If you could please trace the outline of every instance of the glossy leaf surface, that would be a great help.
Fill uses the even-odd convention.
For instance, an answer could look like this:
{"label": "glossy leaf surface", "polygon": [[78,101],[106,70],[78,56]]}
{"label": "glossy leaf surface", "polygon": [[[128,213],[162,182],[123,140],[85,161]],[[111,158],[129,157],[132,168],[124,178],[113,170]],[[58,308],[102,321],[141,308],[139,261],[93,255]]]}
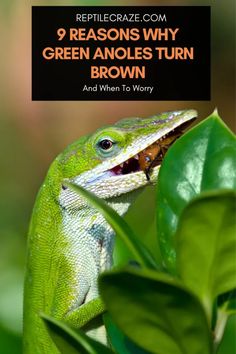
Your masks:
{"label": "glossy leaf surface", "polygon": [[207,191],[222,188],[236,189],[236,140],[234,135],[224,124],[215,111],[211,116],[196,126],[177,140],[175,144],[170,148],[162,164],[159,175],[157,193],[157,227],[158,237],[163,258],[166,265],[170,271],[175,272],[176,252],[174,245],[174,235],[176,231],[179,218],[186,204],[203,191]]}
{"label": "glossy leaf surface", "polygon": [[218,296],[236,288],[236,279],[235,275],[236,263],[235,253],[236,245],[236,193],[233,191],[216,191],[202,194],[185,208],[180,218],[179,224],[176,236],[177,266],[178,273],[186,286],[188,286],[202,301],[205,305],[208,313],[211,314],[213,303]]}
{"label": "glossy leaf surface", "polygon": [[112,320],[109,314],[105,314],[104,317],[104,322],[111,347],[114,349],[117,354],[150,354],[150,352],[144,350],[139,347],[135,344],[126,336],[124,334],[115,324]]}
{"label": "glossy leaf surface", "polygon": [[128,269],[130,270],[118,271],[103,275],[100,280],[100,292],[111,315],[114,321],[123,331],[127,336],[141,347],[150,352],[160,354],[174,353],[177,354],[197,354],[201,353],[208,354],[212,353],[212,343],[211,336],[204,310],[196,297],[189,292],[175,280],[166,274],[155,272],[148,270],[141,270]]}

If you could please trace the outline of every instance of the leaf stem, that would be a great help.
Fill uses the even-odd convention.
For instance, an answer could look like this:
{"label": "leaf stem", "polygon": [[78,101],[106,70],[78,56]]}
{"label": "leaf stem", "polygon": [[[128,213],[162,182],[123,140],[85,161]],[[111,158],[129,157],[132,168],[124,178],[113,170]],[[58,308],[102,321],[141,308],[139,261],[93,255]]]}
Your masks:
{"label": "leaf stem", "polygon": [[223,337],[228,318],[228,314],[220,309],[218,312],[217,320],[214,332],[214,352],[216,353],[220,343]]}

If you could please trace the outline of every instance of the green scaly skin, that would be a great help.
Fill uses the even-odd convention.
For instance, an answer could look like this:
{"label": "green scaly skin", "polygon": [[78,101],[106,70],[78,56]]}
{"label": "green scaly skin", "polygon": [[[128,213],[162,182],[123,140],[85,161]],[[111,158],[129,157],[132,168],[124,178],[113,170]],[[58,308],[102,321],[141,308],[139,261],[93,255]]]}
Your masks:
{"label": "green scaly skin", "polygon": [[[97,130],[94,134],[83,137],[66,148],[54,161],[38,194],[34,208],[29,231],[27,265],[24,296],[24,354],[59,354],[58,350],[48,333],[39,313],[44,313],[59,320],[63,321],[74,328],[80,328],[104,311],[102,303],[98,296],[97,278],[100,273],[112,266],[112,255],[114,239],[114,233],[102,216],[75,193],[64,185],[64,181],[70,181],[83,187],[104,199],[121,215],[125,213],[136,196],[138,191],[149,184],[155,183],[159,170],[159,166],[154,167],[150,172],[150,181],[142,170],[123,174],[117,174],[117,169],[111,170],[118,166],[137,154],[175,128],[197,116],[196,111],[192,110],[185,111],[167,112],[147,119],[133,118],[121,120],[114,125]],[[100,340],[105,341],[103,328],[90,330],[88,334]],[[101,142],[105,140],[113,141],[110,149],[104,149]]]}

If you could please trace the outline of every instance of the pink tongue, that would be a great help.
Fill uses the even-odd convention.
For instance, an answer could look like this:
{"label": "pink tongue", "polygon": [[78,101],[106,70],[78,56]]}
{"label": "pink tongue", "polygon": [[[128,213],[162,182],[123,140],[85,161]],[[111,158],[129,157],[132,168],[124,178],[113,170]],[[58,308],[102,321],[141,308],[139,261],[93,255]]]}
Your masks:
{"label": "pink tongue", "polygon": [[116,175],[118,175],[122,174],[122,169],[119,165],[115,167],[110,170]]}

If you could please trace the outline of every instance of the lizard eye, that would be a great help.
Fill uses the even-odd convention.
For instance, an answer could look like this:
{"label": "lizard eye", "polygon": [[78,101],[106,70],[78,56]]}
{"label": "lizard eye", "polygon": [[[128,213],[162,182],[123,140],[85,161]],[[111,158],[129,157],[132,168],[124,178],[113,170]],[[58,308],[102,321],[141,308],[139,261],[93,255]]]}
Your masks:
{"label": "lizard eye", "polygon": [[96,153],[101,157],[104,158],[109,158],[118,154],[120,150],[120,146],[119,142],[121,139],[119,141],[119,136],[117,133],[116,136],[115,136],[103,132],[103,133],[96,137],[95,144]]}
{"label": "lizard eye", "polygon": [[106,139],[101,140],[98,144],[101,149],[105,151],[107,151],[111,150],[111,147],[112,149],[114,143],[113,142],[113,141],[106,138]]}

